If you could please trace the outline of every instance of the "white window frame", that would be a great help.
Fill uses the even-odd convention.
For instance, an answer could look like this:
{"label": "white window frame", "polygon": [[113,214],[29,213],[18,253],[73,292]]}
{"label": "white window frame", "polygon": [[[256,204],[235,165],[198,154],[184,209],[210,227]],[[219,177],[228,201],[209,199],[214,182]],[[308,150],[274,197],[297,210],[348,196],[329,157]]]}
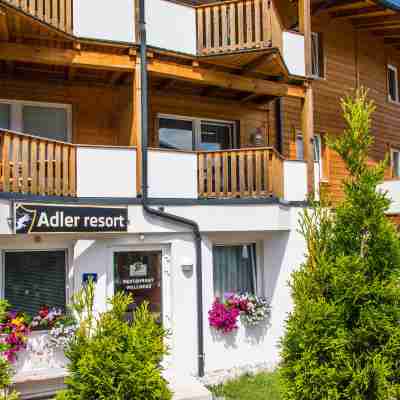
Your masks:
{"label": "white window frame", "polygon": [[[392,64],[388,64],[387,67],[388,72],[387,75],[387,82],[388,88],[387,86],[388,96],[388,100],[391,102],[395,103],[399,103],[399,86],[398,73],[398,69],[396,66]],[[396,95],[394,100],[393,98],[392,100],[390,92],[390,87],[389,70],[393,71],[395,75],[395,91]]]}
{"label": "white window frame", "polygon": [[[314,163],[318,164],[319,174],[319,179],[322,180],[324,179],[323,166],[323,161],[324,163],[323,157],[322,138],[321,134],[314,134],[313,143]],[[318,147],[319,157],[317,161],[315,156],[316,154],[316,143]]]}
{"label": "white window frame", "polygon": [[[391,148],[390,152],[391,162],[392,177],[395,178],[400,178],[400,150],[395,148]],[[394,162],[394,154],[397,153],[399,158],[399,164],[397,168],[397,172],[395,169]]]}
{"label": "white window frame", "polygon": [[[156,115],[158,121],[160,118],[167,119],[180,120],[192,122],[193,126],[194,142],[196,148],[192,151],[196,151],[198,147],[201,142],[201,126],[202,122],[209,122],[229,124],[233,125],[233,141],[238,142],[236,122],[231,120],[214,119],[210,118],[202,117],[192,117],[170,114],[164,114],[160,113]],[[233,150],[235,147],[236,143],[230,143]]]}
{"label": "white window frame", "polygon": [[44,102],[28,101],[20,100],[0,99],[0,104],[6,104],[10,105],[10,125],[9,130],[28,134],[40,137],[40,136],[34,133],[29,132],[25,132],[23,126],[23,107],[27,106],[49,108],[57,108],[66,110],[67,118],[67,142],[72,143],[72,105],[70,104],[56,103]]}

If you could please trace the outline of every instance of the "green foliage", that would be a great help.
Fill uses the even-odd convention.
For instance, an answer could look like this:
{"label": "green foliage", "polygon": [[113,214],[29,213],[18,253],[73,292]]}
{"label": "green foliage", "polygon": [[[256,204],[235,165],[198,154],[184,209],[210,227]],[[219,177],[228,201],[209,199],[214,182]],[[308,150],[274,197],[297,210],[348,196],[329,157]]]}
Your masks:
{"label": "green foliage", "polygon": [[135,311],[132,325],[125,320],[128,305],[132,303],[132,298],[122,293],[118,293],[110,301],[110,310],[95,318],[93,310],[94,284],[90,283],[76,296],[74,308],[79,314],[80,327],[75,338],[65,353],[70,362],[69,368],[70,376],[67,380],[67,390],[58,394],[57,400],[170,400],[171,394],[165,381],[161,376],[160,363],[166,351],[164,342],[165,332],[155,321],[146,303]]}
{"label": "green foliage", "polygon": [[215,397],[224,397],[228,400],[282,400],[281,391],[278,373],[274,372],[275,373],[261,373],[253,375],[248,374],[234,380],[228,381],[227,383],[210,388]]}
{"label": "green foliage", "polygon": [[377,191],[377,186],[383,179],[386,162],[373,166],[368,166],[367,158],[372,139],[370,134],[371,118],[375,106],[367,100],[367,91],[359,90],[354,98],[348,97],[342,101],[344,116],[348,126],[343,136],[329,144],[344,160],[351,176],[344,183],[345,199],[335,210],[328,209],[325,204],[315,205],[311,211],[305,211],[301,222],[308,249],[307,259],[299,270],[293,274],[291,285],[295,306],[287,322],[287,332],[282,344],[282,380],[284,388],[284,398],[288,400],[340,399],[363,400],[377,400],[400,399],[400,244],[397,232],[385,215],[389,205],[386,195]]}

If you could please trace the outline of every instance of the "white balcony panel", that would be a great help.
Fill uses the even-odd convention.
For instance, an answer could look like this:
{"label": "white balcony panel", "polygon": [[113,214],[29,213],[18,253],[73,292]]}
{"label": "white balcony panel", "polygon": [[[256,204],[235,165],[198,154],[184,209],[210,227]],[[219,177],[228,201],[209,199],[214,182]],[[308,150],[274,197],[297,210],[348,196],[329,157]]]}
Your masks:
{"label": "white balcony panel", "polygon": [[162,0],[152,0],[146,2],[146,15],[147,37],[148,44],[155,47],[195,55],[196,53],[197,42],[196,35],[196,18],[195,9],[187,6],[171,3],[173,2]]}
{"label": "white balcony panel", "polygon": [[150,150],[148,156],[148,161],[149,197],[154,198],[184,198],[193,199],[198,197],[197,164],[197,156],[196,154],[159,150]]}
{"label": "white balcony panel", "polygon": [[399,214],[400,212],[400,180],[391,180],[389,181],[385,181],[379,186],[379,190],[386,192],[388,197],[391,201],[391,203],[389,211],[390,214]]}
{"label": "white balcony panel", "polygon": [[121,42],[126,42],[130,43],[134,42],[134,34],[135,30],[134,21],[134,1],[132,0],[74,0],[73,5],[74,31],[74,35],[85,38]]}
{"label": "white balcony panel", "polygon": [[108,197],[119,198],[129,198],[136,197],[136,149],[85,147],[79,147],[77,150],[77,193],[78,197],[95,197],[104,198]]}
{"label": "white balcony panel", "polygon": [[287,201],[303,201],[307,199],[307,164],[303,161],[294,161],[288,160],[284,162],[284,199]]}
{"label": "white balcony panel", "polygon": [[283,34],[283,57],[291,75],[305,76],[305,53],[304,36],[300,34],[286,31]]}

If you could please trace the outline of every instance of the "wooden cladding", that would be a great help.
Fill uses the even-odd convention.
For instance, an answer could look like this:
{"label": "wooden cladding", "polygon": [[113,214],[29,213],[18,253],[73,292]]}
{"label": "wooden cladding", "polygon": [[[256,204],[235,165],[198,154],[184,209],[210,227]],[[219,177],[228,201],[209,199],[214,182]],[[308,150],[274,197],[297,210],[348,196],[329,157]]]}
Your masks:
{"label": "wooden cladding", "polygon": [[41,21],[51,25],[71,35],[73,31],[73,10],[72,5],[73,0],[5,0],[5,1],[38,19]]}
{"label": "wooden cladding", "polygon": [[246,149],[198,153],[198,168],[199,196],[203,198],[223,198],[256,197],[266,197],[270,196],[283,197],[283,161],[279,154],[273,149],[269,148],[258,148],[256,149]]}
{"label": "wooden cladding", "polygon": [[205,55],[245,49],[250,49],[268,47],[272,46],[272,28],[270,4],[270,0],[237,0],[206,6],[197,7],[197,23],[198,51],[200,55]]}
{"label": "wooden cladding", "polygon": [[39,195],[76,196],[76,147],[67,143],[57,142],[30,136],[14,133],[7,131],[0,131],[0,190],[4,192],[22,193],[26,194]]}

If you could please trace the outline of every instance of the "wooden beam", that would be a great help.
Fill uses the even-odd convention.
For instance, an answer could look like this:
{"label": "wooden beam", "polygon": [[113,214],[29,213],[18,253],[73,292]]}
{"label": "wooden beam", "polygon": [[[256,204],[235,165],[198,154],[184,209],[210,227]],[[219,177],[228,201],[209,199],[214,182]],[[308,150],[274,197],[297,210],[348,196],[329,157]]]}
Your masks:
{"label": "wooden beam", "polygon": [[94,52],[82,51],[78,52],[71,49],[64,49],[35,46],[29,46],[17,43],[0,43],[0,60],[25,62],[52,65],[61,65],[104,70],[127,71],[133,71],[135,68],[135,62],[127,55],[120,55]]}
{"label": "wooden beam", "polygon": [[141,84],[141,62],[140,57],[136,57],[136,66],[134,74],[132,74],[132,82],[131,105],[131,124],[130,141],[129,145],[136,146],[136,178],[137,192],[138,194],[142,192],[141,184],[142,176],[142,124],[141,99],[141,95],[142,91]]}
{"label": "wooden beam", "polygon": [[307,165],[308,189],[308,194],[314,193],[315,189],[314,184],[314,156],[313,145],[312,141],[314,134],[314,123],[313,100],[313,94],[312,87],[311,85],[307,87],[305,97],[301,102],[301,121],[303,138],[304,148],[304,157],[306,161]]}
{"label": "wooden beam", "polygon": [[154,60],[151,64],[148,65],[148,70],[152,73],[162,76],[173,78],[180,80],[192,81],[204,84],[241,91],[253,92],[262,95],[285,96],[303,98],[305,93],[304,87],[274,82],[256,78],[252,78],[223,72],[209,70],[202,68],[193,68],[189,66],[174,64],[158,60]]}
{"label": "wooden beam", "polygon": [[243,66],[239,73],[240,75],[244,75],[245,74],[253,71],[263,64],[273,60],[274,58],[275,60],[276,55],[275,53],[271,53],[269,54],[264,54],[259,57],[256,58],[250,62]]}
{"label": "wooden beam", "polygon": [[9,29],[8,25],[7,16],[6,12],[0,8],[0,40],[4,41],[8,41],[10,37],[9,33]]}
{"label": "wooden beam", "polygon": [[252,93],[252,94],[247,95],[240,99],[240,102],[243,103],[249,102],[255,100],[258,96],[259,98],[259,94]]}
{"label": "wooden beam", "polygon": [[299,12],[299,30],[304,36],[305,65],[306,76],[311,76],[312,72],[312,51],[311,28],[311,0],[299,0],[298,6]]}
{"label": "wooden beam", "polygon": [[331,17],[335,19],[354,19],[352,20],[358,19],[360,20],[364,18],[378,17],[391,15],[395,15],[394,11],[386,9],[380,6],[374,6],[376,7],[361,8],[361,9],[339,12],[331,14]]}
{"label": "wooden beam", "polygon": [[335,12],[347,10],[352,10],[364,7],[369,5],[369,3],[365,1],[361,1],[355,0],[351,1],[347,0],[344,0],[338,3],[337,5],[337,1],[331,3],[333,4],[321,10],[324,11],[331,12]]}

